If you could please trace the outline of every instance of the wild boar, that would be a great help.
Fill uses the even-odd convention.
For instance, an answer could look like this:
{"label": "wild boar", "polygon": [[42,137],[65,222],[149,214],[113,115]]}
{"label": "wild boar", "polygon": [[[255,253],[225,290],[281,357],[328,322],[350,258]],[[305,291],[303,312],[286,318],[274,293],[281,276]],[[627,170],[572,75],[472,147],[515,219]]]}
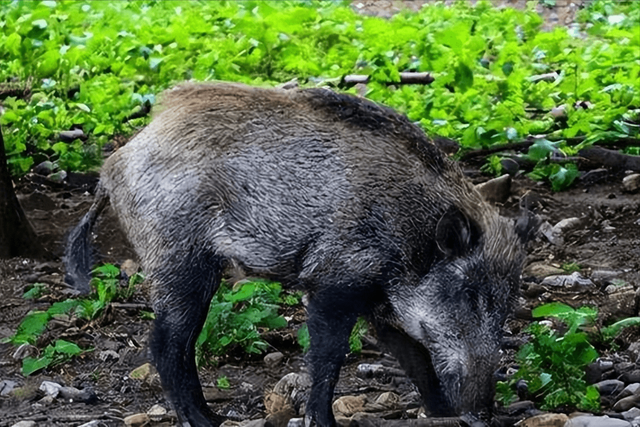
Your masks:
{"label": "wild boar", "polygon": [[165,93],[154,121],[105,162],[95,205],[70,235],[66,258],[68,283],[88,291],[90,229],[109,199],[153,286],[153,306],[156,316],[151,339],[151,353],[166,392],[184,426],[217,426],[222,418],[211,413],[203,397],[194,359],[194,343],[203,325],[211,299],[227,269],[238,267],[248,275],[278,280],[285,286],[306,291],[311,350],[307,356],[313,383],[306,409],[307,425],[336,426],[331,407],[334,388],[348,348],[348,336],[358,316],[366,316],[374,326],[379,339],[397,358],[417,386],[431,415],[442,416],[479,412],[492,406],[494,391],[492,377],[497,361],[503,325],[517,296],[526,230],[505,218],[478,193],[455,162],[449,160],[420,129],[402,115],[366,100],[324,89],[288,90],[254,88],[236,84],[185,84]]}

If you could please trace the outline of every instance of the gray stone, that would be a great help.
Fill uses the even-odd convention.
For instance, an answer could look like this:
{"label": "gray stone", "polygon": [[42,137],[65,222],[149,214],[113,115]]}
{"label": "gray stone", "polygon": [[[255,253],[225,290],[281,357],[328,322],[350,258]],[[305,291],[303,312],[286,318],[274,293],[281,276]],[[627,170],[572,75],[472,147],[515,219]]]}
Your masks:
{"label": "gray stone", "polygon": [[376,398],[375,403],[384,407],[389,408],[395,408],[399,403],[401,399],[396,393],[392,392],[384,392]]}
{"label": "gray stone", "polygon": [[622,412],[630,410],[632,408],[640,406],[640,395],[636,394],[630,396],[622,398],[615,403],[612,409],[617,412]]}
{"label": "gray stone", "polygon": [[541,284],[544,286],[561,287],[573,289],[586,287],[593,286],[593,282],[589,279],[582,277],[579,272],[575,272],[569,275],[565,275],[549,276],[544,279]]}
{"label": "gray stone", "polygon": [[307,374],[289,373],[279,380],[274,387],[273,392],[278,394],[282,396],[291,396],[297,392],[310,388],[311,384],[311,380],[309,375]]}
{"label": "gray stone", "polygon": [[476,189],[481,193],[488,202],[493,203],[504,203],[509,199],[511,188],[511,177],[508,173],[497,178],[492,179],[486,182],[476,185]]}
{"label": "gray stone", "polygon": [[160,405],[156,404],[155,403],[147,412],[147,414],[151,420],[157,422],[161,421],[163,417],[167,414],[167,409]]}
{"label": "gray stone", "polygon": [[80,139],[84,137],[85,135],[82,129],[75,129],[67,131],[63,131],[59,133],[59,139],[63,142],[71,142],[75,140],[76,139]]}
{"label": "gray stone", "polygon": [[519,425],[522,427],[563,427],[568,420],[568,416],[565,414],[545,413],[523,420]]}
{"label": "gray stone", "polygon": [[626,420],[631,421],[639,417],[640,417],[640,408],[634,407],[627,411],[622,412],[621,414]]}
{"label": "gray stone", "polygon": [[130,259],[127,259],[121,264],[120,269],[129,277],[133,276],[135,274],[139,271],[139,264],[134,261]]}
{"label": "gray stone", "polygon": [[554,245],[559,246],[563,244],[563,240],[561,236],[555,235],[553,227],[549,222],[545,221],[539,226],[538,232],[545,236],[549,242]]}
{"label": "gray stone", "polygon": [[634,383],[626,386],[619,395],[618,398],[619,399],[630,396],[640,393],[640,383]]}
{"label": "gray stone", "polygon": [[614,363],[613,361],[606,359],[599,358],[597,361],[598,365],[603,372],[608,370],[613,369]]}
{"label": "gray stone", "polygon": [[622,274],[622,271],[608,270],[594,270],[590,276],[593,281],[605,283],[618,276]]}
{"label": "gray stone", "polygon": [[621,375],[622,373],[630,371],[634,369],[635,365],[635,363],[627,362],[621,362],[614,364],[614,369],[616,373],[616,374]]}
{"label": "gray stone", "polygon": [[272,368],[277,366],[281,364],[284,359],[284,355],[280,352],[274,352],[266,355],[263,360],[268,367]]}
{"label": "gray stone", "polygon": [[625,383],[621,381],[613,379],[601,381],[593,385],[599,390],[600,394],[605,396],[616,395],[622,391],[625,387]]}
{"label": "gray stone", "polygon": [[116,352],[112,350],[103,350],[105,351],[101,351],[98,355],[99,359],[104,362],[110,359],[114,360],[118,360],[121,356]]}
{"label": "gray stone", "polygon": [[625,372],[620,378],[625,384],[640,383],[640,369],[633,369],[633,370]]}
{"label": "gray stone", "polygon": [[600,416],[582,415],[569,419],[564,425],[564,427],[631,427],[631,425],[628,421],[612,418],[605,416]]}
{"label": "gray stone", "polygon": [[124,418],[124,424],[128,427],[140,427],[150,424],[150,419],[146,413],[140,413],[138,414],[131,415]]}
{"label": "gray stone", "polygon": [[538,262],[536,263],[532,263],[525,267],[523,273],[524,276],[532,276],[540,278],[543,278],[548,276],[559,275],[563,274],[565,272],[561,269],[547,264],[547,263]]}
{"label": "gray stone", "polygon": [[53,382],[47,381],[43,381],[40,386],[39,389],[45,393],[45,394],[54,398],[56,398],[60,392],[63,387],[59,384]]}
{"label": "gray stone", "polygon": [[11,427],[36,427],[37,425],[35,421],[26,420],[22,420],[24,421],[21,421],[12,425]]}
{"label": "gray stone", "polygon": [[638,191],[640,188],[640,174],[634,173],[636,174],[631,174],[626,176],[623,180],[622,182],[624,190],[631,193]]}
{"label": "gray stone", "polygon": [[48,175],[47,178],[50,182],[57,183],[59,184],[64,182],[67,176],[67,172],[63,170],[59,171]]}
{"label": "gray stone", "polygon": [[341,415],[345,417],[349,417],[359,412],[363,411],[365,402],[365,398],[361,396],[342,396],[333,402],[332,408],[335,415]]}
{"label": "gray stone", "polygon": [[53,172],[56,166],[53,162],[47,160],[42,162],[33,168],[33,172],[39,175],[47,176]]}
{"label": "gray stone", "polygon": [[287,425],[287,427],[304,427],[304,419],[302,418],[293,418],[291,419],[290,419]]}
{"label": "gray stone", "polygon": [[17,386],[17,382],[10,380],[3,380],[1,381],[0,382],[0,396],[5,396],[12,392],[15,388]]}

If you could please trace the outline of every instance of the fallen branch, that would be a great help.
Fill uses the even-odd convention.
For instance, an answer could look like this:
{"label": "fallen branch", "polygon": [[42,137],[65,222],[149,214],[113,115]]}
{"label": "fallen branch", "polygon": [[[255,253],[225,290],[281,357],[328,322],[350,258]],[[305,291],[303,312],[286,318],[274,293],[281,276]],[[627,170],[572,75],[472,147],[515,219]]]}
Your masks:
{"label": "fallen branch", "polygon": [[534,144],[537,138],[532,137],[530,136],[525,140],[517,142],[509,143],[482,149],[472,150],[465,153],[460,156],[460,161],[466,161],[478,157],[485,157],[492,154],[499,152],[510,150],[520,150],[529,147]]}
{"label": "fallen branch", "polygon": [[[436,79],[428,72],[400,72],[400,82],[386,82],[387,85],[404,84],[430,84]],[[370,80],[370,75],[362,75],[354,74],[344,76],[342,82],[344,85],[351,86],[358,84],[367,84]]]}
{"label": "fallen branch", "polygon": [[125,303],[113,302],[110,304],[114,309],[135,310],[151,310],[151,306],[149,304],[145,303]]}
{"label": "fallen branch", "polygon": [[640,156],[634,156],[621,153],[615,150],[611,150],[596,146],[591,147],[580,150],[579,155],[591,162],[612,169],[622,171],[631,170],[636,172],[640,171]]}

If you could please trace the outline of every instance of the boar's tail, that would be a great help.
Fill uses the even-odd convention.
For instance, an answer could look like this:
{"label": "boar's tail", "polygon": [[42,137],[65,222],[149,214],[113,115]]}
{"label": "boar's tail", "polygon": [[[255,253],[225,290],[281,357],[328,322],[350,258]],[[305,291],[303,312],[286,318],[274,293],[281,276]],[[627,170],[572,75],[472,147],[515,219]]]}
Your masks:
{"label": "boar's tail", "polygon": [[91,272],[93,264],[93,252],[91,238],[91,231],[97,219],[107,204],[109,197],[105,189],[100,185],[98,185],[95,200],[89,211],[84,216],[81,220],[70,232],[66,241],[64,260],[65,270],[65,282],[76,290],[82,293],[89,293],[90,289],[89,283],[91,279]]}

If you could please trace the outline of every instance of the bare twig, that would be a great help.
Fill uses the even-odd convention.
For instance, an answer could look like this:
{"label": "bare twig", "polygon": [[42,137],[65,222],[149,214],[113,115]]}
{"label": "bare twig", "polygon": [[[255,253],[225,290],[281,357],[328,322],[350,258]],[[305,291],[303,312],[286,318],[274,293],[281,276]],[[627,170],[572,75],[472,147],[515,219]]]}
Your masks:
{"label": "bare twig", "polygon": [[[400,82],[385,82],[389,85],[400,84],[430,84],[436,79],[428,72],[400,72]],[[344,76],[343,80],[343,84],[350,86],[358,84],[367,84],[370,80],[370,76],[354,74],[350,75]]]}

